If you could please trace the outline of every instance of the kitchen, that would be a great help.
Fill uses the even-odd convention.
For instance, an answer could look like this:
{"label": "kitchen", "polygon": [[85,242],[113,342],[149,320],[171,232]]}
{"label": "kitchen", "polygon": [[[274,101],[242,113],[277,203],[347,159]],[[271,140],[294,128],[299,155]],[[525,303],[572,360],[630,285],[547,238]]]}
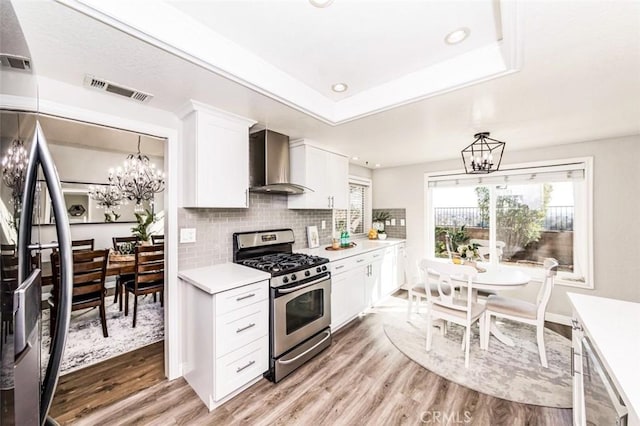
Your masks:
{"label": "kitchen", "polygon": [[[624,225],[633,223],[638,181],[632,162],[637,156],[637,117],[633,99],[637,99],[637,57],[629,53],[627,61],[610,70],[606,65],[615,61],[599,60],[602,69],[593,69],[594,57],[608,58],[618,52],[634,52],[638,37],[624,15],[635,16],[635,5],[601,10],[596,5],[580,19],[580,28],[599,27],[594,17],[604,13],[631,35],[628,39],[579,34],[590,42],[578,41],[578,34],[564,34],[570,43],[590,45],[593,50],[577,51],[574,57],[556,58],[558,64],[549,64],[546,56],[530,50],[521,71],[509,75],[350,122],[349,115],[358,116],[358,106],[331,117],[323,100],[313,97],[282,102],[293,86],[287,86],[277,102],[267,97],[265,92],[278,92],[273,85],[255,93],[204,68],[187,65],[184,60],[163,50],[151,50],[142,40],[145,31],[122,27],[137,38],[96,21],[116,12],[92,8],[89,2],[44,2],[35,6],[16,2],[16,10],[28,40],[39,81],[40,110],[44,112],[168,138],[164,169],[168,172],[165,198],[167,247],[166,378],[175,379],[182,375],[181,302],[184,290],[178,279],[179,271],[233,261],[232,233],[239,232],[294,227],[296,251],[306,247],[305,226],[318,225],[321,245],[330,244],[331,209],[288,210],[288,197],[249,193],[249,210],[230,205],[217,209],[187,207],[183,200],[186,172],[181,161],[183,108],[191,98],[258,123],[294,139],[311,139],[331,151],[349,155],[348,174],[372,180],[370,188],[373,209],[406,208],[406,247],[426,248],[424,173],[461,169],[459,154],[475,132],[489,128],[498,139],[507,140],[506,165],[589,155],[594,157],[594,291],[557,286],[548,311],[570,319],[571,309],[565,292],[577,292],[637,302],[637,265],[618,253],[634,241],[635,229]],[[86,72],[150,92],[157,97],[146,106],[112,95],[88,90],[79,83]],[[569,86],[565,95],[551,100],[546,95],[534,96],[541,82],[557,91],[579,71],[585,73],[583,85]],[[107,52],[93,49],[96,39],[113,48],[119,66],[110,69],[100,58]],[[206,158],[213,169],[234,173],[237,167],[219,156]],[[179,244],[181,229],[195,229],[195,242]],[[526,4],[526,10],[538,19],[548,16],[543,7]],[[340,1],[326,8],[306,10],[300,13],[337,13]],[[527,21],[526,43],[533,43],[539,28]],[[147,52],[146,67],[135,77],[130,70],[140,70],[139,52]],[[531,111],[515,111],[518,99],[529,99]],[[231,183],[224,174],[214,179],[213,190]],[[133,5],[126,13],[142,15],[149,12],[145,6]],[[444,133],[432,133],[437,121],[448,124]],[[3,106],[21,107],[14,98],[3,97]],[[68,27],[92,36],[80,39],[69,34]],[[557,21],[541,21],[552,30],[562,28]],[[318,117],[345,123],[334,127],[323,123]],[[490,96],[504,91],[502,84],[508,84],[512,95]],[[604,35],[615,25],[600,23]],[[237,201],[246,202],[245,185]],[[532,115],[534,110],[547,111],[545,117]],[[226,57],[224,45],[219,45],[219,57]],[[561,13],[573,14],[570,6],[563,6]],[[203,48],[193,37],[191,49]],[[446,111],[467,111],[459,117]],[[422,104],[432,116],[425,120]],[[357,148],[363,134],[368,143]],[[61,40],[55,51],[50,40]],[[313,110],[315,119],[300,111]],[[404,132],[417,131],[420,137],[410,136]],[[370,107],[380,110],[385,108],[372,102]],[[631,202],[631,209],[615,208]],[[399,145],[401,140],[415,141],[411,144]],[[591,126],[581,126],[588,116]],[[88,18],[72,7],[94,16]],[[500,123],[512,123],[502,131]],[[405,123],[401,130],[393,123]],[[162,23],[159,9],[156,22]],[[609,86],[599,88],[605,79]],[[176,80],[175,75],[190,76]],[[610,73],[621,78],[609,79]]]}

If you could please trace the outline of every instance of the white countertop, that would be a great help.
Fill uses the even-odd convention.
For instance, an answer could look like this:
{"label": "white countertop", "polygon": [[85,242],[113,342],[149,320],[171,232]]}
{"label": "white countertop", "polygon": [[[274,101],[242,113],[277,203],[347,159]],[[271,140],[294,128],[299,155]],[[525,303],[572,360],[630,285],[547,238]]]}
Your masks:
{"label": "white countertop", "polygon": [[600,357],[617,386],[628,406],[629,411],[634,413],[636,418],[640,418],[640,303],[604,298],[572,293],[567,294],[584,328]]}
{"label": "white countertop", "polygon": [[392,238],[388,238],[385,240],[379,240],[357,239],[353,240],[357,245],[352,248],[334,251],[325,249],[326,245],[321,246],[313,249],[299,249],[293,251],[295,252],[308,254],[328,258],[331,262],[362,254],[371,251],[385,248],[405,242],[405,239]]}
{"label": "white countertop", "polygon": [[270,279],[271,275],[265,272],[233,263],[225,263],[205,267],[181,271],[178,273],[178,277],[210,294],[214,294],[257,282]]}

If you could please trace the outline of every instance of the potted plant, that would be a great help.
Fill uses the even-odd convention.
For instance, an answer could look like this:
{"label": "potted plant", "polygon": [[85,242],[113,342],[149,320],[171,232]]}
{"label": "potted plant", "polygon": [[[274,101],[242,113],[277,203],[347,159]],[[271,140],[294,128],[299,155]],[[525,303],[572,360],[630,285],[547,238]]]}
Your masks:
{"label": "potted plant", "polygon": [[135,227],[131,228],[132,234],[138,238],[142,244],[150,244],[151,234],[149,230],[150,226],[155,222],[155,215],[150,210],[146,209],[144,214],[134,213],[136,218],[137,224]]}
{"label": "potted plant", "polygon": [[373,214],[372,220],[373,224],[372,223],[373,228],[377,230],[378,232],[379,233],[384,230],[385,226],[385,222],[391,218],[391,216],[389,212],[385,211],[379,211]]}
{"label": "potted plant", "polygon": [[384,230],[380,230],[379,232],[378,230],[378,239],[381,240],[385,240],[387,237],[387,235],[385,231]]}

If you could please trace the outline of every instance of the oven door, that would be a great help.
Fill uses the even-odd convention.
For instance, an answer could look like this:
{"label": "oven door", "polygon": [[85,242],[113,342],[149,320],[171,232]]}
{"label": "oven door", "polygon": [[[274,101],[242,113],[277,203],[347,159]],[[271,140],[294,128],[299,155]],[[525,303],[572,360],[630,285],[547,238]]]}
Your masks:
{"label": "oven door", "polygon": [[306,282],[304,280],[286,287],[272,288],[273,299],[272,322],[273,327],[272,356],[277,357],[321,331],[330,326],[331,320],[331,309],[330,305],[331,295],[331,286],[330,273],[319,278],[315,277]]}
{"label": "oven door", "polygon": [[586,426],[605,425],[627,426],[627,410],[620,396],[611,380],[598,356],[587,337],[582,337],[582,370]]}

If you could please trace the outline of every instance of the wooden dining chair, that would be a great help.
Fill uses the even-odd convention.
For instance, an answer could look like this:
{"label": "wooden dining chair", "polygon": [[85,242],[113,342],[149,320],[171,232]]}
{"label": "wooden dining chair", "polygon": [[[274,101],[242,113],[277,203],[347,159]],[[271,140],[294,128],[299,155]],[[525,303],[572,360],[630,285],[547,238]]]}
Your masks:
{"label": "wooden dining chair", "polygon": [[[485,306],[473,301],[471,296],[473,292],[473,280],[477,274],[477,270],[471,266],[452,264],[436,260],[423,259],[420,263],[420,267],[425,278],[431,275],[436,277],[438,296],[432,295],[431,291],[426,291],[428,303],[427,324],[426,351],[431,351],[433,328],[433,320],[438,319],[459,324],[465,328],[462,344],[462,348],[465,352],[465,367],[469,368],[469,358],[471,331],[471,325],[477,321],[480,327],[481,347],[483,347],[484,331],[485,322],[484,318]],[[455,276],[457,280],[464,279],[467,287],[466,298],[462,298],[454,289],[451,276]]]}
{"label": "wooden dining chair", "polygon": [[164,244],[164,235],[153,235],[151,236],[152,244],[155,245],[160,244]]}
{"label": "wooden dining chair", "polygon": [[90,251],[94,250],[94,239],[85,239],[83,240],[73,240],[72,243],[72,249],[74,252],[77,251]]}
{"label": "wooden dining chair", "polygon": [[164,244],[157,244],[159,245],[140,246],[136,248],[135,259],[135,272],[133,281],[126,281],[124,285],[125,311],[125,316],[128,316],[129,293],[133,294],[134,298],[133,317],[133,327],[136,327],[138,298],[139,295],[154,294],[159,293],[161,306],[164,307]]}
{"label": "wooden dining chair", "polygon": [[[74,311],[82,309],[99,307],[103,334],[104,338],[108,337],[105,304],[106,289],[105,284],[108,256],[108,250],[93,250],[91,251],[78,251],[73,253],[73,284],[71,310]],[[49,299],[50,311],[50,334],[53,338],[57,316],[57,308],[60,295],[60,258],[59,252],[52,252],[51,257],[51,262],[53,278],[53,290]]]}
{"label": "wooden dining chair", "polygon": [[[13,295],[18,286],[18,257],[12,254],[2,254],[0,260],[1,264],[0,295],[1,315],[0,322],[0,343],[3,344],[7,343],[8,336],[13,333]],[[10,249],[5,252],[9,253]]]}
{"label": "wooden dining chair", "polygon": [[[128,281],[133,279],[133,274],[120,274],[116,277],[116,281],[114,295],[114,303],[119,302],[119,310],[122,311],[123,305],[122,301],[123,289],[124,282]],[[135,236],[129,236],[125,237],[112,237],[114,252],[119,253],[123,244],[139,244],[139,238]]]}
{"label": "wooden dining chair", "polygon": [[13,244],[1,244],[0,247],[0,254],[3,255],[15,255],[16,246]]}
{"label": "wooden dining chair", "polygon": [[498,317],[520,322],[536,326],[537,344],[542,365],[546,368],[548,367],[544,338],[544,324],[546,308],[551,295],[557,273],[558,263],[555,259],[549,258],[544,261],[545,276],[544,280],[537,294],[536,303],[533,303],[515,298],[499,296],[489,296],[486,302],[486,315],[485,319],[486,323],[484,328],[485,336],[484,342],[487,349],[489,344],[489,330],[492,317]]}

